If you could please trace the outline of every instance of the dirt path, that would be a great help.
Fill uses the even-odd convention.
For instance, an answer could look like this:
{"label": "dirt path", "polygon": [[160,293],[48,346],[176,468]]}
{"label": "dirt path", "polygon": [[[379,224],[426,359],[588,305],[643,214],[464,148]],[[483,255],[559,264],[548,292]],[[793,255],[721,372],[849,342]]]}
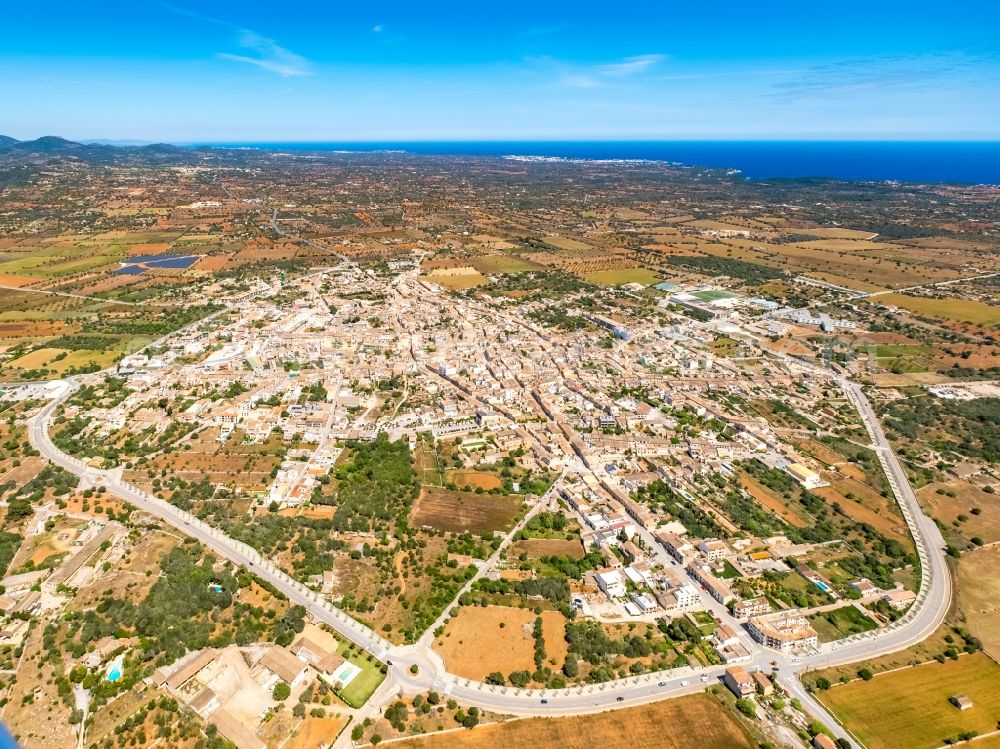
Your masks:
{"label": "dirt path", "polygon": [[394,598],[391,605],[388,607],[379,624],[384,625],[394,613],[400,601],[405,595],[407,591],[407,585],[402,568],[402,561],[405,556],[405,551],[400,551],[394,556],[393,565],[395,571],[400,585],[400,591]]}

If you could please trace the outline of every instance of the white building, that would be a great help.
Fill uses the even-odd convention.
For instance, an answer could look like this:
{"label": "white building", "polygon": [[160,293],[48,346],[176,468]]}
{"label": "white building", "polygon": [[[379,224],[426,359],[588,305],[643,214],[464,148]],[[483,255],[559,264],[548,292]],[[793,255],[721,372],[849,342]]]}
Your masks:
{"label": "white building", "polygon": [[605,571],[596,573],[596,580],[599,587],[609,598],[623,597],[626,593],[626,588],[625,583],[619,571],[615,570],[607,570]]}

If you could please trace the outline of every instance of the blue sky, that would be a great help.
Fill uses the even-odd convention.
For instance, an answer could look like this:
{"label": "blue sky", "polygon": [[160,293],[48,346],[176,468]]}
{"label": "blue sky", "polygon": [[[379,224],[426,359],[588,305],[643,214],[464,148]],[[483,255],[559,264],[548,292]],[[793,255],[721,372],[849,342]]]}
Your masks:
{"label": "blue sky", "polygon": [[469,3],[301,2],[110,0],[94,3],[59,0],[43,5],[5,4],[0,60],[0,132],[24,139],[52,133],[72,138],[113,138],[169,141],[523,139],[1000,139],[1000,4],[994,0],[814,0],[665,0],[627,3],[541,2]]}

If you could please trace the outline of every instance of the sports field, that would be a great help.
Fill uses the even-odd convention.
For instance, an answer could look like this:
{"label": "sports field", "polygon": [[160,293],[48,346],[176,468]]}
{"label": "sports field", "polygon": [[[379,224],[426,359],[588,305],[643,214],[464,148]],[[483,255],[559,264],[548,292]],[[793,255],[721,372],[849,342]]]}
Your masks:
{"label": "sports field", "polygon": [[[858,680],[817,693],[821,699],[869,749],[932,749],[943,745],[946,739],[967,731],[986,733],[995,730],[1000,712],[1000,666],[983,653],[961,656],[957,661],[936,662],[877,675],[869,681]],[[953,706],[948,698],[961,693],[972,700],[974,707],[963,711]]]}

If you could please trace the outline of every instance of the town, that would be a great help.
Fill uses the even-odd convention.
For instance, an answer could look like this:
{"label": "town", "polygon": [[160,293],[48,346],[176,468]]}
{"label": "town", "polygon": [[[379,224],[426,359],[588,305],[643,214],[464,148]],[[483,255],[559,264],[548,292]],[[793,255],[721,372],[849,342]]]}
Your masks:
{"label": "town", "polygon": [[[479,179],[477,197],[433,204],[434,169],[413,177],[408,157],[369,157],[320,165],[293,157],[249,155],[234,177],[225,153],[216,164],[104,170],[107,221],[144,222],[74,237],[90,259],[81,263],[33,212],[16,229],[53,250],[34,266],[15,241],[4,245],[3,433],[0,492],[7,511],[2,588],[5,720],[25,747],[142,745],[155,735],[171,746],[276,747],[358,746],[448,729],[518,723],[517,716],[591,716],[610,725],[639,710],[668,723],[679,709],[718,721],[719,741],[732,746],[856,746],[837,700],[911,660],[927,670],[955,663],[987,676],[942,678],[948,691],[934,708],[982,728],[998,672],[994,642],[972,613],[947,619],[953,576],[983,575],[963,567],[997,540],[997,454],[972,407],[997,403],[989,369],[1000,356],[990,292],[997,275],[972,248],[955,244],[953,265],[898,273],[867,252],[881,242],[919,258],[922,249],[824,219],[783,219],[778,187],[766,222],[760,205],[719,210],[657,205],[644,196],[658,180],[669,194],[726,177],[647,165],[624,168],[632,181],[603,192],[605,204],[582,211],[553,192],[567,178],[603,185],[609,166],[477,160],[437,165]],[[962,434],[951,440],[903,431],[901,409],[931,401]],[[487,207],[529,169],[534,193],[499,220]],[[287,170],[287,194],[261,196],[263,160]],[[375,200],[386,176],[415,183],[401,202]],[[344,204],[321,208],[291,197],[293,183],[313,196],[340,195]],[[958,321],[938,317],[942,290],[963,296]],[[779,247],[821,272],[760,261]]]}

